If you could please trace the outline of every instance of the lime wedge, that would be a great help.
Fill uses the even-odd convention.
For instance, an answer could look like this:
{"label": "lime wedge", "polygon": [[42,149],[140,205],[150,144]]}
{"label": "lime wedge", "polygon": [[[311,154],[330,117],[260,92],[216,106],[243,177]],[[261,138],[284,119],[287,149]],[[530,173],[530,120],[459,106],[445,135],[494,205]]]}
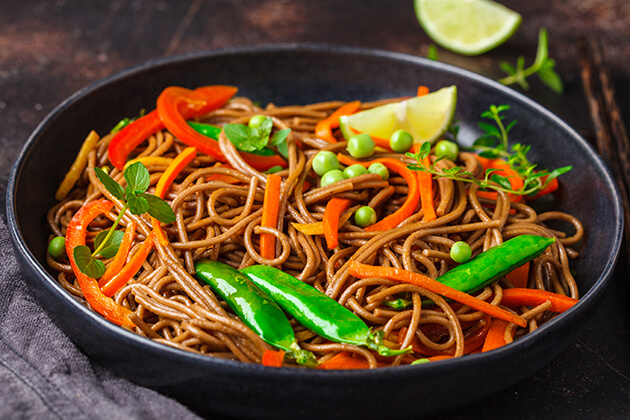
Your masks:
{"label": "lime wedge", "polygon": [[408,131],[414,136],[414,143],[433,142],[442,136],[448,128],[453,117],[456,105],[457,93],[456,86],[450,86],[420,97],[415,97],[399,102],[384,105],[347,116],[340,117],[340,129],[346,140],[355,134],[352,129],[388,140],[392,133],[400,128]]}
{"label": "lime wedge", "polygon": [[506,41],[516,30],[520,26],[521,16],[517,13],[498,3],[488,0],[414,0],[416,16],[420,24],[431,39],[438,44],[447,49],[460,54],[469,55],[477,55],[490,50]]}

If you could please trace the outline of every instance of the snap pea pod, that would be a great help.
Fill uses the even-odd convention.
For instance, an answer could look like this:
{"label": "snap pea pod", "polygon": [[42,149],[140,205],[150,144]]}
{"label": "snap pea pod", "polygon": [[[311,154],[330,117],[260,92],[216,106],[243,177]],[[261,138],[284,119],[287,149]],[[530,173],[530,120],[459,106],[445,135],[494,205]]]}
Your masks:
{"label": "snap pea pod", "polygon": [[435,280],[461,291],[472,293],[494,282],[499,278],[543,253],[546,248],[555,242],[555,238],[531,235],[521,235],[508,240],[497,246],[490,248],[473,259],[450,270]]}
{"label": "snap pea pod", "polygon": [[201,260],[194,263],[198,278],[210,286],[220,297],[224,299],[241,320],[266,342],[286,352],[287,356],[296,360],[298,364],[308,366],[316,366],[315,356],[310,352],[300,348],[295,337],[293,329],[282,310],[267,294],[256,286],[249,278],[230,266],[217,261]]}
{"label": "snap pea pod", "polygon": [[284,272],[272,267],[260,265],[256,265],[239,270],[276,301],[279,306],[296,319],[300,324],[325,338],[332,341],[366,347],[378,352],[381,356],[394,356],[406,353],[411,349],[390,349],[382,343],[383,331],[374,332],[356,315],[340,304],[313,287]]}

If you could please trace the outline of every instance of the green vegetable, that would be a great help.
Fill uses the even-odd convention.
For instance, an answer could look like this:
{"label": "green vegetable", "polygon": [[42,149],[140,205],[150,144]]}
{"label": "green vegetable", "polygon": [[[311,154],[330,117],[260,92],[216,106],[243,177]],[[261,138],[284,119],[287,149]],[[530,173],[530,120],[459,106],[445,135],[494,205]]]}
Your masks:
{"label": "green vegetable", "polygon": [[367,169],[362,165],[358,164],[347,166],[343,171],[347,178],[350,178],[366,174],[368,173]]}
{"label": "green vegetable", "polygon": [[390,137],[390,146],[393,151],[400,153],[404,153],[408,151],[412,147],[413,143],[413,138],[412,134],[405,130],[400,129],[395,131],[394,131]]}
{"label": "green vegetable", "polygon": [[280,166],[273,166],[263,173],[270,174],[275,173],[285,169]]}
{"label": "green vegetable", "polygon": [[140,162],[136,162],[125,169],[123,174],[127,184],[125,189],[99,167],[94,169],[98,178],[109,192],[124,203],[123,207],[111,228],[98,234],[95,240],[95,249],[93,253],[86,245],[75,246],[73,253],[77,266],[81,272],[92,278],[99,278],[105,273],[105,264],[95,257],[99,255],[105,258],[111,258],[117,253],[124,233],[116,229],[127,208],[132,214],[141,215],[147,212],[153,217],[164,223],[171,223],[176,220],[171,206],[159,197],[145,193],[150,184],[150,175],[145,166]]}
{"label": "green vegetable", "polygon": [[442,157],[450,160],[454,162],[456,161],[459,154],[459,147],[456,143],[446,140],[440,140],[435,146],[434,154],[438,157]]}
{"label": "green vegetable", "polygon": [[340,169],[339,161],[335,153],[328,151],[319,151],[313,159],[312,166],[313,170],[319,175],[322,176],[326,173],[332,170],[336,170]]}
{"label": "green vegetable", "polygon": [[435,61],[439,61],[438,51],[436,46],[434,45],[436,44],[430,44],[427,51],[427,58],[430,60]]}
{"label": "green vegetable", "polygon": [[401,310],[406,308],[412,305],[412,301],[409,299],[399,298],[388,301],[383,302],[388,306],[394,309]]}
{"label": "green vegetable", "polygon": [[327,172],[321,177],[320,182],[320,186],[324,186],[347,179],[345,174],[341,171],[337,169],[335,169]]}
{"label": "green vegetable", "polygon": [[376,211],[372,207],[366,206],[362,206],[356,211],[354,216],[355,224],[360,227],[366,227],[375,223],[377,219]]}
{"label": "green vegetable", "polygon": [[387,347],[382,343],[383,331],[373,331],[358,317],[349,310],[315,288],[276,268],[260,265],[256,265],[239,270],[253,282],[271,296],[283,310],[292,316],[302,325],[323,337],[332,341],[366,347],[376,351],[383,356],[394,356],[406,353],[411,349],[394,350]]}
{"label": "green vegetable", "polygon": [[536,57],[534,62],[529,68],[524,68],[525,58],[520,55],[517,61],[516,68],[506,62],[501,62],[499,67],[509,75],[497,81],[505,85],[517,84],[525,90],[529,90],[529,85],[525,79],[535,73],[542,82],[555,92],[559,94],[563,93],[564,88],[563,83],[561,78],[554,69],[555,65],[555,61],[548,56],[548,38],[546,28],[541,28],[539,32],[539,39]]}
{"label": "green vegetable", "polygon": [[263,115],[258,114],[251,117],[248,123],[248,126],[252,128],[256,128],[260,126],[269,118]]}
{"label": "green vegetable", "polygon": [[195,263],[196,276],[210,286],[212,290],[225,300],[242,321],[266,342],[284,351],[299,364],[313,367],[316,363],[314,355],[310,352],[300,348],[295,337],[293,329],[282,310],[278,306],[265,292],[258,287],[246,276],[237,270],[218,261],[200,260]]}
{"label": "green vegetable", "polygon": [[65,254],[65,237],[61,236],[57,236],[52,239],[49,244],[48,248],[48,252],[52,258],[57,259],[62,258]]}
{"label": "green vegetable", "polygon": [[499,278],[543,253],[548,246],[555,242],[554,238],[530,235],[521,235],[508,240],[497,246],[490,248],[473,259],[450,270],[435,280],[463,292],[472,293],[490,284]]}
{"label": "green vegetable", "polygon": [[451,258],[456,262],[461,263],[467,262],[471,258],[472,254],[471,248],[469,244],[463,241],[455,242],[451,248],[450,253]]}
{"label": "green vegetable", "polygon": [[375,150],[375,146],[374,142],[369,134],[365,133],[361,133],[353,136],[348,140],[347,151],[348,149],[349,154],[355,158],[363,158],[368,157],[373,155]]}
{"label": "green vegetable", "polygon": [[389,178],[389,171],[386,166],[381,163],[377,162],[372,164],[368,167],[368,173],[372,173],[380,175],[383,180],[388,180]]}
{"label": "green vegetable", "polygon": [[426,358],[420,358],[422,359],[418,359],[412,362],[411,365],[418,365],[428,363],[430,362],[430,360]]}
{"label": "green vegetable", "polygon": [[193,121],[187,121],[187,124],[196,131],[202,134],[215,140],[218,140],[220,133],[222,129],[216,126],[204,123]]}
{"label": "green vegetable", "polygon": [[226,124],[223,129],[227,138],[239,150],[247,152],[254,152],[262,150],[269,145],[273,145],[277,147],[280,154],[286,153],[286,139],[291,129],[278,130],[270,139],[271,132],[273,128],[273,122],[271,118],[262,116],[264,120],[254,127],[242,124]]}
{"label": "green vegetable", "polygon": [[[547,186],[552,180],[572,169],[570,165],[552,170],[538,170],[537,166],[528,160],[527,155],[531,146],[515,143],[508,152],[508,136],[511,129],[516,124],[516,120],[510,122],[506,127],[503,123],[503,117],[500,113],[511,109],[508,105],[492,106],[480,116],[492,120],[496,125],[480,122],[478,126],[486,132],[473,143],[472,149],[480,151],[479,156],[492,159],[501,158],[506,160],[509,165],[523,181],[523,186],[517,190],[513,190],[507,177],[494,173],[496,169],[488,169],[482,179],[478,179],[474,174],[458,166],[436,170],[434,164],[426,166],[422,160],[430,154],[431,148],[430,144],[424,142],[416,154],[407,153],[407,156],[415,159],[418,163],[408,165],[409,169],[427,172],[437,177],[444,177],[459,181],[470,182],[478,185],[483,189],[492,189],[518,195],[534,195]],[[434,163],[446,157],[441,156]]]}

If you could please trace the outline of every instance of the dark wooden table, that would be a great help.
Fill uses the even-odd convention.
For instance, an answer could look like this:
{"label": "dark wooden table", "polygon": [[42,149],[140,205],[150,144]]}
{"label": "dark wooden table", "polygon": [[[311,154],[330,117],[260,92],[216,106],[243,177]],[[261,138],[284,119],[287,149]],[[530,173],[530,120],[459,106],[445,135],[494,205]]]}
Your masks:
{"label": "dark wooden table", "polygon": [[[250,0],[158,0],[78,1],[56,0],[26,1],[0,0],[0,200],[4,202],[7,180],[11,165],[32,130],[58,103],[77,90],[110,74],[150,59],[194,51],[289,42],[321,43],[367,47],[425,56],[430,42],[416,21],[412,0],[385,1],[381,0],[256,1]],[[581,332],[577,341],[555,361],[531,378],[487,400],[445,415],[444,418],[630,418],[630,317],[627,312],[630,292],[627,263],[621,260],[600,306]],[[514,63],[519,55],[524,55],[530,64],[535,54],[538,29],[548,27],[551,53],[566,86],[565,94],[557,96],[532,77],[531,90],[524,93],[557,114],[589,140],[594,136],[579,74],[576,41],[577,35],[596,36],[602,40],[623,114],[630,119],[630,3],[626,0],[528,0],[501,1],[524,16],[521,28],[507,43],[491,52],[478,57],[464,57],[438,49],[440,60],[495,78],[502,76],[498,64],[502,59]]]}

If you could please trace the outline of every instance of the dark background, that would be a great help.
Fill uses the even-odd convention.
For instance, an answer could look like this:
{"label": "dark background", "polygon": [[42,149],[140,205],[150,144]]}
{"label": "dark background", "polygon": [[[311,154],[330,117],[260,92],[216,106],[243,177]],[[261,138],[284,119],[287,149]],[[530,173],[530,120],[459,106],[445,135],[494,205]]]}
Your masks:
{"label": "dark background", "polygon": [[[307,42],[367,47],[425,56],[431,42],[415,19],[412,0],[386,1],[382,0],[216,1],[209,0],[155,1],[22,1],[0,0],[0,200],[4,202],[8,175],[12,164],[32,130],[57,104],[82,87],[118,71],[151,59],[197,51],[279,43]],[[630,297],[628,269],[625,261],[621,261],[601,304],[574,344],[554,362],[526,381],[474,406],[448,414],[443,418],[630,418],[630,319],[626,310]],[[592,140],[594,134],[580,78],[576,40],[578,36],[598,37],[603,45],[623,115],[630,119],[630,0],[524,0],[500,1],[523,16],[521,27],[511,39],[493,51],[477,57],[460,56],[438,48],[439,59],[495,79],[503,76],[498,63],[504,60],[514,64],[519,55],[524,55],[528,64],[534,60],[539,27],[547,27],[549,34],[550,52],[565,83],[565,93],[559,96],[543,86],[534,75],[531,79],[531,91],[522,92],[560,116],[588,140]],[[4,218],[5,208],[1,205],[0,217]]]}

